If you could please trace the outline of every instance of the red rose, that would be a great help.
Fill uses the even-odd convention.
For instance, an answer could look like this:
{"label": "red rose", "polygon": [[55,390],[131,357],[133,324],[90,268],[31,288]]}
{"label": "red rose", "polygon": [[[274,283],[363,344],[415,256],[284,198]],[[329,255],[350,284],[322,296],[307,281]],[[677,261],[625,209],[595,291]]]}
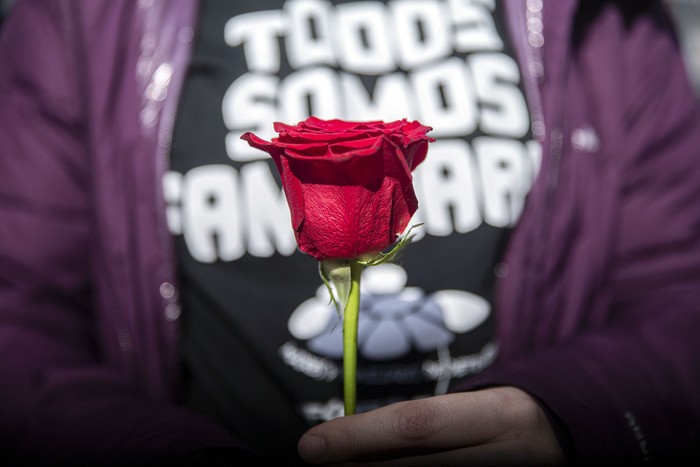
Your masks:
{"label": "red rose", "polygon": [[367,254],[376,254],[389,247],[404,230],[418,206],[412,183],[412,170],[425,159],[429,142],[435,140],[425,135],[432,128],[404,120],[386,123],[380,121],[364,122],[349,122],[338,120],[323,120],[311,117],[293,126],[275,122],[274,129],[280,135],[268,142],[249,132],[241,136],[249,144],[270,154],[280,173],[283,187],[291,213],[292,223],[299,249],[320,261],[329,258],[358,258]]}

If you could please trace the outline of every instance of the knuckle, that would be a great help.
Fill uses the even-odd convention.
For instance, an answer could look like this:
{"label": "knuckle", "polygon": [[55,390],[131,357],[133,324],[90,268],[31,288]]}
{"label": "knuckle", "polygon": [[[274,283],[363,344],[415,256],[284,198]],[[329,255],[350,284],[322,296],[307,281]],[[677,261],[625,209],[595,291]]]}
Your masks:
{"label": "knuckle", "polygon": [[434,434],[437,417],[437,411],[434,406],[424,401],[414,401],[410,403],[402,404],[398,407],[396,419],[396,428],[398,436],[403,439],[415,441],[427,438]]}
{"label": "knuckle", "polygon": [[529,395],[519,390],[506,389],[501,392],[501,396],[499,405],[508,415],[503,426],[504,431],[503,436],[519,437],[531,431],[537,425],[540,415],[544,416],[540,411],[539,407]]}

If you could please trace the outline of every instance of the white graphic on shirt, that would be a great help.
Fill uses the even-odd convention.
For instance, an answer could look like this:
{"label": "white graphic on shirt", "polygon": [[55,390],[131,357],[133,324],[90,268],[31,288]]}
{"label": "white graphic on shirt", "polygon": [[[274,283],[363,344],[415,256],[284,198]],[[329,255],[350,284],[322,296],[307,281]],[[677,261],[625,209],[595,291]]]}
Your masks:
{"label": "white graphic on shirt", "polygon": [[[479,353],[452,358],[448,346],[455,339],[455,334],[466,333],[478,327],[488,318],[491,312],[489,302],[478,296],[461,290],[444,290],[428,295],[418,288],[406,287],[407,273],[397,264],[385,264],[364,270],[361,283],[362,293],[358,327],[358,354],[369,361],[388,362],[406,356],[412,351],[421,354],[437,353],[438,361],[424,359],[421,366],[393,364],[375,376],[364,375],[370,384],[414,383],[420,378],[436,382],[435,394],[444,394],[453,378],[476,373],[490,364],[496,356],[495,344],[487,344]],[[342,373],[339,364],[343,357],[342,324],[325,286],[320,286],[315,296],[301,303],[289,317],[288,326],[291,336],[306,342],[304,349],[291,341],[283,345],[279,353],[284,362],[295,370],[317,380],[332,381]],[[309,403],[302,409],[311,421],[320,416],[318,403]]]}
{"label": "white graphic on shirt", "polygon": [[[454,334],[467,332],[475,328],[490,315],[490,306],[484,299],[468,292],[456,290],[444,290],[427,296],[420,288],[406,287],[406,273],[399,265],[385,264],[367,269],[363,273],[361,306],[358,328],[358,352],[362,357],[376,361],[389,361],[403,356],[414,350],[425,354],[447,346],[454,340]],[[340,359],[343,353],[342,332],[337,332],[341,325],[335,308],[329,301],[329,296],[326,288],[323,284],[318,290],[316,296],[302,303],[291,315],[288,325],[291,334],[298,339],[307,340],[307,348],[319,356]]]}
{"label": "white graphic on shirt", "polygon": [[[512,58],[502,52],[503,44],[493,23],[491,2],[468,1],[429,1],[357,2],[334,6],[323,0],[286,1],[282,10],[249,13],[230,18],[225,29],[225,40],[231,47],[243,47],[249,71],[231,84],[222,104],[224,121],[230,132],[227,138],[227,153],[236,162],[267,157],[239,138],[245,131],[253,131],[266,140],[275,136],[270,121],[295,123],[312,114],[320,118],[341,118],[353,120],[414,118],[433,127],[432,135],[438,138],[461,137],[480,129],[488,134],[517,138],[526,135],[529,121],[523,96],[518,88],[519,70]],[[358,75],[377,76],[377,81],[372,95],[358,82]],[[281,79],[277,76],[284,52],[293,72]],[[452,54],[474,52],[463,59]]]}
{"label": "white graphic on shirt", "polygon": [[[519,88],[520,74],[516,62],[505,52],[493,19],[493,0],[368,1],[334,5],[324,0],[287,0],[282,9],[248,13],[229,18],[223,36],[229,46],[243,50],[248,71],[231,83],[222,101],[222,119],[229,132],[226,138],[227,157],[240,164],[238,169],[222,163],[198,167],[186,173],[168,172],[163,180],[171,233],[182,234],[193,259],[205,263],[234,261],[246,254],[263,258],[277,254],[288,256],[296,251],[286,200],[268,164],[268,155],[239,139],[248,130],[266,139],[274,138],[273,121],[295,123],[309,117],[372,120],[416,119],[434,128],[430,135],[438,140],[430,146],[429,157],[415,172],[415,187],[420,207],[413,222],[424,222],[420,235],[444,236],[472,231],[483,223],[499,227],[513,226],[522,211],[524,199],[539,166],[540,148],[534,141],[521,142],[528,130],[529,120],[525,100]],[[373,76],[374,84],[370,93],[360,76]],[[292,70],[284,76],[278,76],[284,61]]]}
{"label": "white graphic on shirt", "polygon": [[[277,185],[266,161],[253,161],[239,170],[223,164],[200,166],[184,174],[170,171],[164,177],[164,192],[168,207],[167,215],[171,233],[183,235],[191,255],[199,262],[234,261],[246,253],[258,257],[269,257],[276,253],[287,256],[295,252],[295,243],[289,212],[283,192]],[[484,222],[500,228],[513,225],[521,213],[524,201],[534,176],[534,161],[539,159],[538,145],[484,136],[475,138],[471,143],[459,139],[439,141],[431,144],[428,158],[414,171],[414,186],[420,206],[412,223],[423,222],[424,226],[416,231],[418,240],[424,235],[447,236],[453,233],[468,233]]]}
{"label": "white graphic on shirt", "polygon": [[[436,382],[434,394],[445,394],[452,379],[476,373],[492,363],[497,353],[496,344],[488,343],[477,354],[454,357],[450,356],[449,345],[457,334],[470,332],[486,321],[491,313],[490,303],[477,295],[458,290],[443,290],[429,295],[414,287],[406,287],[407,273],[397,264],[385,264],[364,270],[361,282],[361,307],[358,326],[358,354],[369,361],[390,362],[414,352],[437,355],[437,360],[424,358],[421,365],[395,363],[382,367],[382,373],[362,375],[365,384],[413,384],[420,379]],[[279,353],[283,361],[296,371],[317,380],[331,382],[342,374],[341,362],[343,355],[342,324],[335,308],[332,304],[326,287],[322,285],[317,290],[316,295],[300,304],[288,319],[288,328],[292,336],[305,342],[303,347],[291,341],[281,347]],[[308,421],[326,420],[342,414],[342,406],[335,399],[325,403],[313,401],[303,403],[301,409]]]}

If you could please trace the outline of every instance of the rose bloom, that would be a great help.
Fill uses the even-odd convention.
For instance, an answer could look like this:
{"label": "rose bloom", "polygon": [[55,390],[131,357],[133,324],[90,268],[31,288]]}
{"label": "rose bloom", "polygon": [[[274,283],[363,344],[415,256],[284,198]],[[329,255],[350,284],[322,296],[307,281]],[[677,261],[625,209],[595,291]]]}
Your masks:
{"label": "rose bloom", "polygon": [[398,235],[403,232],[418,206],[412,183],[412,172],[426,157],[428,146],[434,139],[427,136],[431,128],[414,121],[403,120],[387,123],[381,121],[353,122],[338,120],[326,120],[310,117],[294,126],[276,122],[273,127],[279,136],[268,142],[249,132],[240,137],[252,146],[270,154],[278,169],[291,214],[292,227],[300,250],[318,260],[333,258],[355,259],[377,254],[395,242]]}

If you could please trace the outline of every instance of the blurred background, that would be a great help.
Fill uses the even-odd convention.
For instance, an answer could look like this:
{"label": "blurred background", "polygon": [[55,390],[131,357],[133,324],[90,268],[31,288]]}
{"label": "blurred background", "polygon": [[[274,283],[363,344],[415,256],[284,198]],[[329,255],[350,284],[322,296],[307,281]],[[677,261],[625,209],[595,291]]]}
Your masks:
{"label": "blurred background", "polygon": [[[680,43],[686,58],[688,73],[694,85],[696,94],[700,99],[700,0],[663,0],[670,8],[678,29]],[[8,13],[15,0],[0,0],[0,28],[5,17]]]}

